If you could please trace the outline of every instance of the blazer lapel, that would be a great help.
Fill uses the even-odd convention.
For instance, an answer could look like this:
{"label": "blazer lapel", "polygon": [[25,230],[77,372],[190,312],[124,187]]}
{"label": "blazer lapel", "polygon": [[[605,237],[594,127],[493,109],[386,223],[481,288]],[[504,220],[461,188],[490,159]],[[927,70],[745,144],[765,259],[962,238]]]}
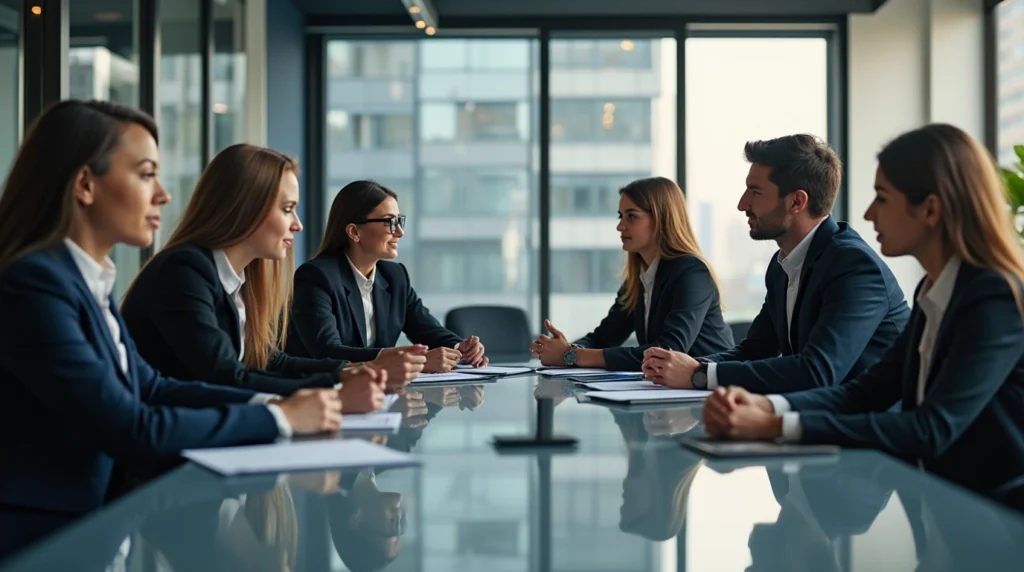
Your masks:
{"label": "blazer lapel", "polygon": [[788,277],[777,260],[773,260],[770,271],[775,273],[773,287],[769,293],[770,301],[774,316],[776,335],[782,355],[789,355],[793,353],[789,339],[789,328],[787,322],[787,311],[786,296],[788,284]]}
{"label": "blazer lapel", "polygon": [[647,343],[647,330],[646,330],[644,317],[646,312],[646,306],[643,295],[641,294],[634,312],[633,311],[634,327],[635,334],[636,332],[638,344],[642,345]]}
{"label": "blazer lapel", "polygon": [[382,340],[389,340],[390,333],[385,331],[384,325],[387,323],[388,313],[390,306],[391,295],[389,291],[389,283],[380,272],[375,271],[375,275],[373,290],[374,314],[374,319],[376,334],[377,346],[380,348]]}
{"label": "blazer lapel", "polygon": [[912,333],[911,342],[907,349],[903,375],[903,410],[912,410],[917,408],[916,392],[920,370],[920,360],[919,345],[924,332],[925,322],[922,311],[915,307],[910,320],[909,328]]}
{"label": "blazer lapel", "polygon": [[355,281],[353,270],[346,257],[343,253],[338,260],[340,274],[345,293],[345,297],[364,347],[367,345],[367,335],[365,323],[365,315],[362,302],[361,293]]}
{"label": "blazer lapel", "polygon": [[[134,393],[138,396],[139,390],[138,382],[136,378],[136,361],[137,355],[134,351],[129,351],[130,345],[125,338],[128,336],[128,329],[122,317],[116,308],[113,297],[110,298],[111,310],[119,326],[123,343],[126,349],[127,374],[125,377]],[[115,353],[117,353],[115,346]]]}
{"label": "blazer lapel", "polygon": [[[954,308],[963,290],[962,283],[974,276],[974,269],[965,263],[961,263],[952,295],[946,308],[942,321],[936,335],[927,379],[925,381],[925,393],[934,378],[941,369],[941,361],[946,352],[945,348],[949,342],[947,338],[952,335],[952,320],[946,319]],[[915,343],[913,349],[917,358],[915,362],[919,365],[920,356],[917,352],[917,348],[923,335],[923,324],[918,332],[916,329]],[[909,393],[916,406],[916,397],[917,371],[914,371],[913,390]],[[920,319],[922,324],[926,320]],[[919,312],[923,317],[923,312]]]}
{"label": "blazer lapel", "polygon": [[221,292],[222,303],[229,309],[231,316],[229,327],[231,332],[231,341],[236,350],[236,354],[241,354],[242,349],[239,344],[241,336],[239,330],[239,315],[233,299],[224,289],[218,279],[218,285]]}
{"label": "blazer lapel", "polygon": [[840,229],[832,216],[828,216],[817,229],[809,247],[801,268],[799,285],[795,301],[791,327],[789,329],[789,339],[791,346],[795,348],[799,346],[798,328],[800,311],[804,293],[807,289],[810,275],[816,263],[834,236]]}

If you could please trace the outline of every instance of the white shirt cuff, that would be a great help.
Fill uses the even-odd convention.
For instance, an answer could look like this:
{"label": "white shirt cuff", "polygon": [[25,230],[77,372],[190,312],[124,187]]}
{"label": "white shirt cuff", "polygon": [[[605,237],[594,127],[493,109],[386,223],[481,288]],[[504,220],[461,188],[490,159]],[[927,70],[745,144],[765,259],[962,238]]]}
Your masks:
{"label": "white shirt cuff", "polygon": [[771,394],[765,396],[772,404],[774,409],[774,413],[778,415],[782,415],[793,410],[789,402],[783,396],[776,394]]}
{"label": "white shirt cuff", "polygon": [[802,425],[800,421],[800,414],[796,412],[787,412],[782,415],[782,439],[786,442],[799,442],[802,435]]}
{"label": "white shirt cuff", "polygon": [[707,390],[713,390],[718,387],[717,370],[717,363],[708,363],[707,374]]}
{"label": "white shirt cuff", "polygon": [[266,404],[270,401],[276,399],[281,399],[281,396],[273,394],[263,393],[258,393],[249,400],[249,404],[258,404],[256,405]]}
{"label": "white shirt cuff", "polygon": [[268,404],[267,407],[274,418],[278,427],[280,437],[285,438],[290,438],[293,434],[292,428],[286,416],[279,406],[275,404]]}

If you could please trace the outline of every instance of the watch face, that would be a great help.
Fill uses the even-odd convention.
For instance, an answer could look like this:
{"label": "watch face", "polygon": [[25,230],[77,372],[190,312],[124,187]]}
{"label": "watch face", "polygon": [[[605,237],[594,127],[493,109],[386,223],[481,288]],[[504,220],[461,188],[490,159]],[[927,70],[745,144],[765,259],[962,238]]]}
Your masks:
{"label": "watch face", "polygon": [[706,389],[708,381],[707,374],[703,371],[698,371],[693,374],[691,381],[694,389],[699,389],[701,390]]}
{"label": "watch face", "polygon": [[577,359],[577,354],[575,348],[570,348],[564,352],[563,357],[563,361],[564,365],[569,366],[575,366]]}

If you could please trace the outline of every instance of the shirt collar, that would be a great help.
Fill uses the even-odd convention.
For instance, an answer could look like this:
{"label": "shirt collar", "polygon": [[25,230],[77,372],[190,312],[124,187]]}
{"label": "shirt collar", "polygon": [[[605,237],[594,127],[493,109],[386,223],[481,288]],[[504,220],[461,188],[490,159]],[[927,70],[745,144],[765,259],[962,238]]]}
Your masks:
{"label": "shirt collar", "polygon": [[346,258],[352,270],[356,280],[356,282],[361,291],[367,292],[372,291],[375,278],[375,266],[371,270],[368,277],[363,275],[361,271],[358,270],[352,262],[350,258],[346,254]]}
{"label": "shirt collar", "polygon": [[648,289],[653,285],[660,261],[660,257],[656,257],[649,267],[641,273],[640,278],[643,285]]}
{"label": "shirt collar", "polygon": [[957,277],[962,261],[959,256],[954,255],[949,260],[936,280],[930,286],[926,283],[918,294],[917,301],[928,317],[932,317],[944,314],[951,300]]}
{"label": "shirt collar", "polygon": [[235,271],[230,262],[224,250],[219,249],[213,251],[213,255],[217,270],[219,279],[224,289],[229,295],[233,296],[238,293],[245,281],[244,269],[241,275]]}
{"label": "shirt collar", "polygon": [[75,263],[97,301],[101,302],[111,296],[116,280],[116,267],[109,257],[105,257],[103,264],[99,263],[83,250],[79,245],[69,238],[65,238],[64,242]]}
{"label": "shirt collar", "polygon": [[789,254],[784,256],[780,249],[778,256],[778,261],[791,281],[799,274],[805,260],[814,236],[824,220],[823,218],[800,242]]}

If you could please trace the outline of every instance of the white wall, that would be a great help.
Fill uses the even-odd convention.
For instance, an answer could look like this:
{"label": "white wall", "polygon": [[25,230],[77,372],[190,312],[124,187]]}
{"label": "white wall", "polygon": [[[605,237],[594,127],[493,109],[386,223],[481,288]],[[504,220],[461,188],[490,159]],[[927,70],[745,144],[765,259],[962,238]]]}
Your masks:
{"label": "white wall", "polygon": [[[980,139],[984,138],[984,17],[983,0],[890,0],[874,14],[849,17],[849,143],[848,159],[850,198],[849,218],[855,229],[877,250],[878,246],[871,224],[863,220],[863,214],[872,199],[877,152],[895,135],[931,122],[949,122]],[[904,258],[886,259],[908,297],[924,273],[914,259]]]}

